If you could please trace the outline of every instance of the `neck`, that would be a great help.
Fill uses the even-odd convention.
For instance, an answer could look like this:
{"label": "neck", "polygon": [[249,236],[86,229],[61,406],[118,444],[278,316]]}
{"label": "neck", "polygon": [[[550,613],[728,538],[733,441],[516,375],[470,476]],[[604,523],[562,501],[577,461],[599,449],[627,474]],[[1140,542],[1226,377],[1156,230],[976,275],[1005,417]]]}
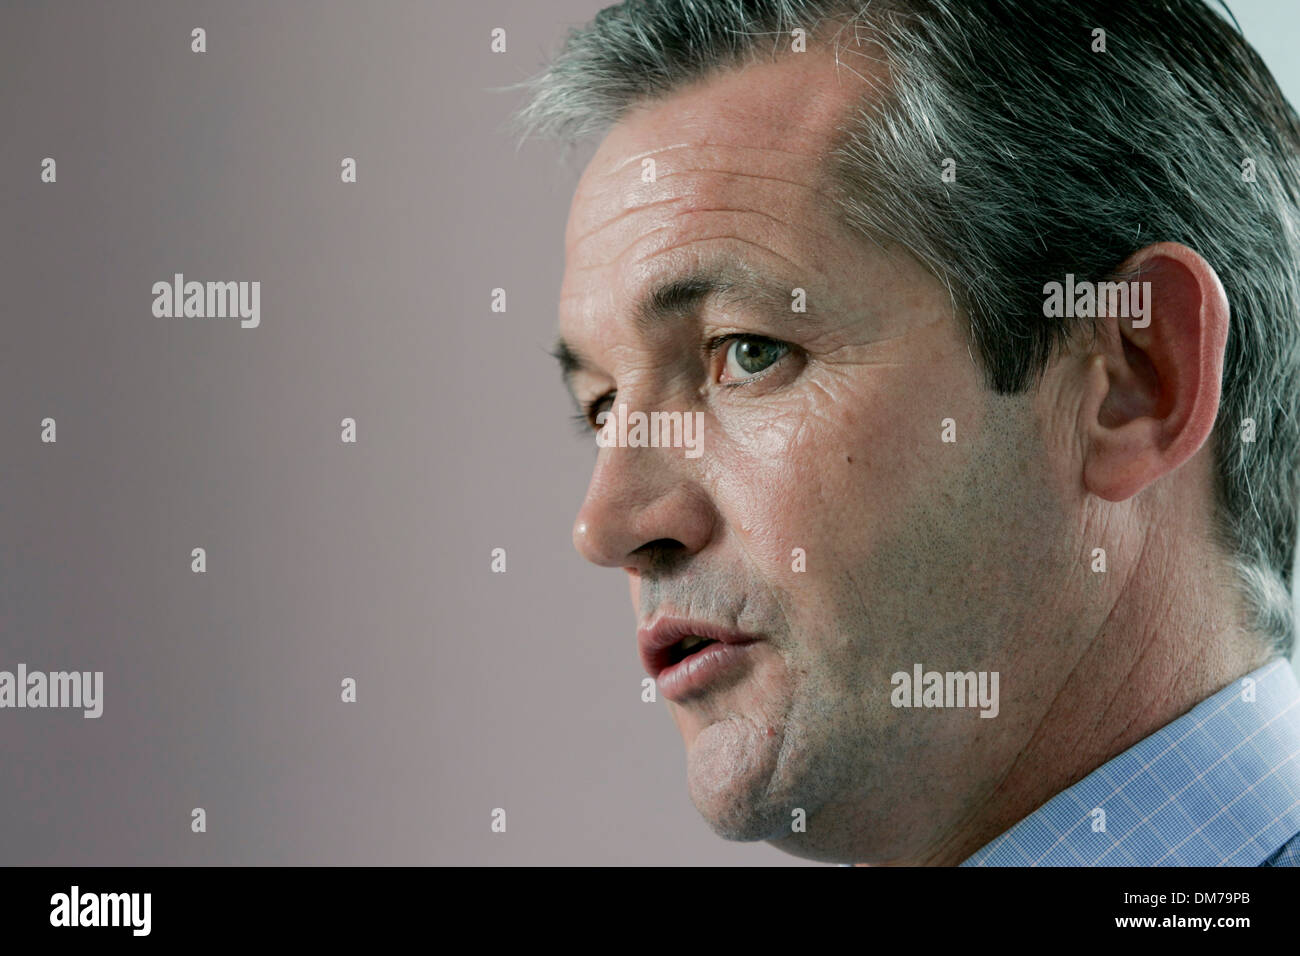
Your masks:
{"label": "neck", "polygon": [[1145,548],[1131,576],[1076,662],[1060,682],[1049,709],[997,787],[919,862],[925,865],[955,865],[1065,789],[1239,677],[1265,664],[1269,654],[1243,624],[1241,600],[1230,583],[1224,562],[1208,548],[1176,562],[1155,560]]}

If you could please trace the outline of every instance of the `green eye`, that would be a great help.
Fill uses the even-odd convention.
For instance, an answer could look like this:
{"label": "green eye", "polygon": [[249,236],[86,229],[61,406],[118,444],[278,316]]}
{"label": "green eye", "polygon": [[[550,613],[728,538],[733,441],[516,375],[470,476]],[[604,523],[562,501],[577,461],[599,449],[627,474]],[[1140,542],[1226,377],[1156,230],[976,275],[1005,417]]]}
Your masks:
{"label": "green eye", "polygon": [[789,347],[779,342],[769,339],[751,336],[741,336],[733,339],[727,348],[725,365],[727,376],[733,378],[743,378],[755,375],[767,369],[788,352]]}

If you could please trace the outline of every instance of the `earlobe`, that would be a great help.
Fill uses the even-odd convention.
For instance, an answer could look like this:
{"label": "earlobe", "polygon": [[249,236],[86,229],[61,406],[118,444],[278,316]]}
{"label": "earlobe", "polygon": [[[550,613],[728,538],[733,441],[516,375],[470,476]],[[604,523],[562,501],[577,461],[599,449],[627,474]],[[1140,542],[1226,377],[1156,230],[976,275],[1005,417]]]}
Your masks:
{"label": "earlobe", "polygon": [[1089,358],[1083,371],[1084,393],[1081,414],[1085,438],[1084,485],[1089,491],[1106,500],[1119,501],[1132,497],[1191,458],[1210,437],[1217,412],[1229,314],[1225,291],[1212,267],[1192,249],[1177,243],[1159,243],[1141,250],[1119,267],[1116,282],[1126,283],[1129,303],[1141,303],[1141,309],[1124,309],[1125,295],[1109,300],[1119,314],[1106,314],[1102,295],[1098,294],[1097,352]]}

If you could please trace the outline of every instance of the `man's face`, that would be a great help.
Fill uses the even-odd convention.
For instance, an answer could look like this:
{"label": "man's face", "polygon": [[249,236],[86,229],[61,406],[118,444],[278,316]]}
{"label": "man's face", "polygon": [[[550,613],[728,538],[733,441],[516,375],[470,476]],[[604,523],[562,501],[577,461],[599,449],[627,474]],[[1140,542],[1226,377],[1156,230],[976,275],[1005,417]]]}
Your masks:
{"label": "man's face", "polygon": [[[1076,613],[1062,582],[1079,577],[1080,557],[1072,478],[1053,446],[1065,441],[1041,395],[1002,398],[986,390],[945,287],[900,249],[883,249],[850,232],[836,217],[825,154],[863,85],[855,75],[812,53],[716,76],[632,112],[610,132],[582,177],[568,223],[560,334],[582,363],[570,378],[576,397],[603,410],[703,412],[702,455],[690,458],[681,447],[602,447],[575,526],[575,544],[591,562],[627,571],[640,629],[676,617],[756,637],[752,644],[727,648],[724,665],[694,687],[659,679],[686,747],[691,798],[714,829],[732,839],[777,841],[784,850],[816,858],[883,862],[944,857],[951,833],[990,799],[1060,685],[1068,629],[1042,625]],[[920,663],[925,670],[1002,672],[998,718],[981,719],[977,709],[896,709],[890,704],[891,675]],[[731,294],[662,297],[657,310],[641,308],[653,289],[699,273],[734,281]],[[806,833],[791,832],[797,809],[806,815]]]}

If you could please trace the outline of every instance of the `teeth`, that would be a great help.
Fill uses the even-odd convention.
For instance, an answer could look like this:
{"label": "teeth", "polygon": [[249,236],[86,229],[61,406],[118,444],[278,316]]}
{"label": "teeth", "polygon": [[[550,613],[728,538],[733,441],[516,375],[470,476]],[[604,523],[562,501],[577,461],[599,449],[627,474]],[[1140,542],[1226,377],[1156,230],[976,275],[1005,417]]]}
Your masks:
{"label": "teeth", "polygon": [[691,635],[684,639],[681,646],[683,651],[689,651],[696,646],[705,642],[708,639],[695,635]]}

